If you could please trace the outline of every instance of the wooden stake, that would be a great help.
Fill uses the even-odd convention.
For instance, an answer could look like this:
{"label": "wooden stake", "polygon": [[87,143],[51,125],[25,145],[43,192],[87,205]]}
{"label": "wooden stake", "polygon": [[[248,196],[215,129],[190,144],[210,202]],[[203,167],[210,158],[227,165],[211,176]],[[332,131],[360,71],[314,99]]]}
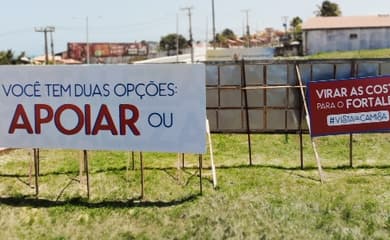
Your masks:
{"label": "wooden stake", "polygon": [[199,154],[199,173],[200,189],[200,195],[202,195],[202,154]]}
{"label": "wooden stake", "polygon": [[209,148],[210,156],[211,166],[212,174],[213,184],[214,190],[217,186],[217,183],[216,170],[214,162],[213,148],[212,143],[210,128],[208,119],[206,119],[206,131],[208,139]]}
{"label": "wooden stake", "polygon": [[41,149],[37,148],[37,173],[39,177],[40,175],[40,150]]}
{"label": "wooden stake", "polygon": [[[301,95],[303,102],[306,115],[306,119],[309,131],[310,133],[311,131],[311,129],[309,115],[308,107],[306,102],[305,95],[303,88],[303,84],[300,72],[299,66],[298,65],[294,65],[296,66],[296,71],[298,80],[301,87],[300,89]],[[311,138],[311,141],[315,156],[317,164],[319,176],[322,184],[324,182],[323,177],[321,162],[319,156],[315,142],[313,138]]]}
{"label": "wooden stake", "polygon": [[128,151],[128,155],[126,167],[126,178],[128,181],[128,174],[130,162],[130,151]]}
{"label": "wooden stake", "polygon": [[133,150],[132,152],[132,169],[134,172],[135,168],[135,154]]}
{"label": "wooden stake", "polygon": [[140,160],[141,176],[141,194],[140,198],[143,199],[144,197],[144,171],[143,156],[142,152],[140,152]]}
{"label": "wooden stake", "polygon": [[35,192],[36,198],[38,198],[39,192],[38,173],[39,175],[38,171],[39,157],[39,153],[38,155],[37,150],[38,149],[34,148],[34,166],[35,182]]}
{"label": "wooden stake", "polygon": [[349,144],[350,142],[349,146],[349,150],[351,151],[349,151],[350,167],[353,168],[353,135],[354,134],[350,133]]}
{"label": "wooden stake", "polygon": [[87,150],[83,150],[84,167],[84,172],[86,177],[87,191],[87,197],[89,200],[90,196],[90,188],[89,175],[88,158]]}
{"label": "wooden stake", "polygon": [[[32,189],[33,186],[32,185],[32,174],[34,163],[34,157],[31,157],[31,153],[29,150],[28,155],[30,164],[29,165],[29,185]],[[34,155],[33,153],[32,155]]]}
{"label": "wooden stake", "polygon": [[[84,162],[83,157],[85,156],[81,157],[80,154],[78,154],[79,160],[79,177],[80,189],[82,189],[84,184],[84,181],[83,174],[85,170],[84,167]],[[84,154],[84,153],[85,152],[81,153]]]}

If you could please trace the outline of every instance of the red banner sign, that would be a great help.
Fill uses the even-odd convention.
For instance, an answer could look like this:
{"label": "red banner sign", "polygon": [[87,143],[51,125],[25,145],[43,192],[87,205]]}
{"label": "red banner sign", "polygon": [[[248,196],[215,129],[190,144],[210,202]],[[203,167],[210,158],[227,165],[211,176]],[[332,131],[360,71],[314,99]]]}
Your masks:
{"label": "red banner sign", "polygon": [[317,136],[339,134],[363,132],[390,131],[390,76],[382,77],[362,78],[358,79],[311,82],[308,85],[308,91],[311,131],[311,136]]}

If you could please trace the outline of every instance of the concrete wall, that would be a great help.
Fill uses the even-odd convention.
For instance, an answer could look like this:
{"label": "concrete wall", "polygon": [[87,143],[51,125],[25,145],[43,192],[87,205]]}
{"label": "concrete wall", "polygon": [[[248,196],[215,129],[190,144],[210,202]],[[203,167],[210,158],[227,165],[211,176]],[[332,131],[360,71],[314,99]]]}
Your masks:
{"label": "concrete wall", "polygon": [[339,51],[345,51],[365,49],[369,49],[390,48],[390,28],[372,28],[370,29],[345,29],[323,30],[314,30],[304,31],[303,38],[303,46],[304,54],[307,55],[315,54],[320,52]]}

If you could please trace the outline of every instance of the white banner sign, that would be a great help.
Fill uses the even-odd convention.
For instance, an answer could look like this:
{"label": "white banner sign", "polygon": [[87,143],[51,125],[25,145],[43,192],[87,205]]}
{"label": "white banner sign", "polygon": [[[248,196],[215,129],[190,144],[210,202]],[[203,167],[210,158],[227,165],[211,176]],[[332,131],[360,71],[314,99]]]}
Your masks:
{"label": "white banner sign", "polygon": [[201,64],[193,65],[179,65],[108,65],[62,66],[14,66],[0,67],[0,146],[16,148],[54,148],[79,149],[124,150],[197,153],[205,152],[205,122],[206,116],[205,93],[205,66]]}

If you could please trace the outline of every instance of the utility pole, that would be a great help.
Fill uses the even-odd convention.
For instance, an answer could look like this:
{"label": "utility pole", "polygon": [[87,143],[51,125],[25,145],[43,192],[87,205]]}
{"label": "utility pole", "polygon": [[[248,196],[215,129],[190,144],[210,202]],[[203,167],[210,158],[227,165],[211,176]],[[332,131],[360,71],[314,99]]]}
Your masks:
{"label": "utility pole", "polygon": [[48,27],[43,27],[35,28],[35,32],[43,32],[44,34],[45,53],[45,63],[46,65],[49,64],[48,49],[47,33],[49,32],[51,33],[55,31],[55,27],[51,26],[46,26]]}
{"label": "utility pole", "polygon": [[249,11],[251,10],[247,9],[245,9],[241,11],[244,12],[246,15],[246,28],[247,42],[247,46],[250,47],[250,35],[249,20]]}
{"label": "utility pole", "polygon": [[184,7],[186,8],[182,8],[180,9],[188,12],[189,22],[189,41],[191,49],[191,63],[194,63],[194,50],[193,45],[192,28],[191,17],[192,13],[191,15],[191,9],[192,11],[193,7]]}
{"label": "utility pole", "polygon": [[[84,47],[85,53],[85,62],[83,63],[90,64],[90,49],[89,32],[89,18],[87,15],[85,18],[81,17],[73,17],[73,19],[84,20],[85,20],[85,49]],[[97,18],[101,18],[100,16]]]}
{"label": "utility pole", "polygon": [[213,27],[212,25],[213,39],[213,49],[216,49],[216,35],[215,20],[215,11],[214,0],[212,0],[212,23]]}
{"label": "utility pole", "polygon": [[50,40],[51,44],[50,42],[51,50],[52,60],[53,64],[55,64],[55,60],[54,47],[53,36],[53,32],[50,32]]}
{"label": "utility pole", "polygon": [[90,46],[89,41],[89,26],[88,15],[86,18],[86,60],[87,64],[90,64],[90,48],[89,44]]}
{"label": "utility pole", "polygon": [[179,61],[179,51],[180,53],[179,46],[179,16],[180,15],[176,14],[176,60],[177,64]]}

